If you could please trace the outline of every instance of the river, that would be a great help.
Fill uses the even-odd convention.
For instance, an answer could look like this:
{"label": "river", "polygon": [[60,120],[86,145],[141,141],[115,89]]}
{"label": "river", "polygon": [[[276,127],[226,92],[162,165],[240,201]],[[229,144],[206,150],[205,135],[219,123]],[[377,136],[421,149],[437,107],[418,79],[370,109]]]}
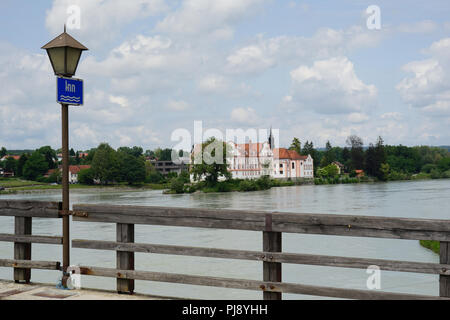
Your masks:
{"label": "river", "polygon": [[[161,191],[126,191],[102,189],[93,190],[83,189],[71,190],[71,203],[95,203],[133,205],[269,210],[304,213],[325,213],[401,217],[450,219],[450,179],[437,180],[341,185],[311,185],[275,188],[265,191],[243,193],[163,195]],[[439,256],[420,246],[419,241],[309,235],[283,234],[283,252],[321,254],[355,257],[388,259],[439,263]],[[251,250],[262,250],[262,233],[257,232],[153,226],[136,226],[136,242]],[[262,262],[232,260],[136,253],[136,269],[141,270],[262,280]],[[296,283],[359,289],[366,289],[367,270],[283,264],[283,281]],[[141,281],[136,281],[136,292],[168,296],[205,299],[259,299],[263,296],[260,292]],[[381,271],[381,290],[396,292],[437,295],[439,291],[437,275]],[[71,222],[71,239],[115,240],[115,226],[110,224]],[[80,249],[72,249],[71,263],[105,267],[115,267],[115,252]],[[61,220],[33,219],[33,234],[52,235],[61,234]],[[57,260],[61,255],[62,247],[56,246],[33,244],[33,260]],[[50,190],[25,194],[0,196],[0,199],[28,199],[52,201],[60,201],[60,191]],[[83,276],[82,286],[114,290],[115,279]],[[57,283],[58,274],[51,271],[32,270],[32,282]],[[12,217],[0,217],[0,233],[13,233],[14,221]],[[13,258],[13,243],[0,243],[0,258]],[[12,268],[0,268],[0,279],[12,279]],[[284,299],[314,299],[308,296],[284,294]]]}

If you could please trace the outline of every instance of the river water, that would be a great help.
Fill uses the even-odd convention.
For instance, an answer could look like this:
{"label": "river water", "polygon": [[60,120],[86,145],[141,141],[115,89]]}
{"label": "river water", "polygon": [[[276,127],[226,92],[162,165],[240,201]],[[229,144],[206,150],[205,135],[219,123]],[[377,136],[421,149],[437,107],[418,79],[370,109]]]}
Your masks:
{"label": "river water", "polygon": [[[161,191],[120,191],[108,189],[71,191],[71,203],[96,203],[130,205],[269,210],[304,213],[322,213],[444,219],[450,219],[450,179],[442,180],[412,181],[368,184],[305,186],[282,187],[260,192],[212,194],[163,195]],[[321,254],[354,257],[388,259],[439,263],[439,256],[420,246],[418,241],[310,235],[283,234],[283,252]],[[194,246],[261,251],[262,247],[262,233],[258,232],[136,225],[136,242],[145,243]],[[262,262],[136,253],[136,270],[140,270],[262,280]],[[369,275],[366,270],[283,264],[283,281],[296,283],[359,289],[367,289],[366,282]],[[141,281],[136,281],[136,292],[168,296],[205,299],[259,299],[263,296],[260,292]],[[437,275],[381,271],[381,290],[396,292],[437,295],[439,291]],[[115,224],[71,222],[71,239],[115,240]],[[71,263],[103,267],[115,267],[115,252],[80,249],[72,249]],[[33,223],[33,233],[44,235],[61,235],[61,221],[34,218]],[[62,248],[58,246],[33,244],[33,260],[60,260]],[[3,195],[0,199],[28,199],[52,201],[61,201],[60,191],[53,190],[16,195]],[[115,279],[83,276],[81,285],[88,287],[115,290]],[[56,283],[59,275],[51,271],[32,270],[32,282]],[[12,217],[0,217],[0,233],[14,233],[14,221]],[[0,258],[13,258],[13,243],[0,243]],[[0,279],[12,279],[12,268],[0,268]],[[313,299],[308,296],[284,294],[284,299]]]}

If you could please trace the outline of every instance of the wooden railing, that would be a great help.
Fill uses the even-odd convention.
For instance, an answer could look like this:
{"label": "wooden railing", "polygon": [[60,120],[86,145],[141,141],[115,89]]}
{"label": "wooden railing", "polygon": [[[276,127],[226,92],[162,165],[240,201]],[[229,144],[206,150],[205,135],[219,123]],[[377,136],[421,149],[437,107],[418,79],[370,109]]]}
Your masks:
{"label": "wooden railing", "polygon": [[4,234],[0,233],[0,241],[5,242],[14,242],[14,259],[0,259],[0,267],[14,267],[14,281],[29,283],[31,278],[31,269],[61,270],[59,261],[34,261],[31,257],[33,243],[58,245],[62,245],[63,239],[59,236],[48,236],[32,235],[32,218],[40,218],[57,219],[61,218],[60,214],[61,204],[57,202],[18,201],[11,200],[0,200],[0,216],[12,216],[15,220],[15,227],[14,234]]}
{"label": "wooden railing", "polygon": [[[115,223],[117,232],[116,241],[72,240],[72,247],[88,249],[116,251],[117,259],[116,269],[90,266],[80,266],[80,274],[116,278],[118,293],[133,293],[135,280],[142,280],[262,291],[264,299],[281,299],[283,293],[288,293],[355,299],[449,299],[450,292],[450,220],[416,219],[339,215],[309,214],[232,210],[199,209],[100,205],[74,205],[71,213],[75,222],[92,222]],[[282,252],[282,233],[290,233],[423,240],[438,240],[441,246],[440,263],[431,263],[291,253]],[[366,290],[348,289],[290,283],[282,282],[282,263],[365,269],[373,264],[383,270],[432,274],[439,275],[439,297]],[[14,267],[14,281],[30,282],[31,269],[61,270],[60,263],[51,261],[32,261],[31,256],[31,243],[51,244],[62,245],[63,239],[59,236],[32,235],[32,218],[62,218],[61,203],[55,202],[19,201],[0,200],[0,216],[15,216],[15,234],[0,234],[0,241],[14,242],[14,259],[0,260],[0,267]],[[224,229],[262,232],[262,251],[237,250],[138,243],[134,241],[134,224]],[[203,257],[262,261],[263,277],[261,281],[157,272],[141,271],[135,270],[134,256],[135,252]]]}
{"label": "wooden railing", "polygon": [[[117,236],[116,241],[72,240],[72,247],[77,248],[117,251],[117,265],[115,269],[89,266],[80,266],[81,274],[117,278],[117,292],[122,293],[132,293],[134,289],[134,280],[142,280],[262,291],[264,299],[281,299],[283,293],[289,293],[355,299],[437,299],[450,297],[450,256],[449,252],[450,234],[450,220],[414,219],[340,215],[309,214],[232,210],[198,209],[155,207],[96,205],[74,205],[74,211],[81,213],[73,217],[73,221],[116,223]],[[441,245],[441,264],[390,260],[340,257],[322,255],[282,253],[282,233],[291,233],[422,240],[438,240]],[[282,263],[352,268],[366,268],[375,264],[382,270],[434,274],[439,275],[440,289],[440,297],[366,290],[348,289],[288,283],[282,281]],[[134,224],[243,230],[263,232],[262,251],[233,250],[180,246],[134,243]],[[134,252],[262,261],[263,265],[263,281],[143,271],[135,271]]]}

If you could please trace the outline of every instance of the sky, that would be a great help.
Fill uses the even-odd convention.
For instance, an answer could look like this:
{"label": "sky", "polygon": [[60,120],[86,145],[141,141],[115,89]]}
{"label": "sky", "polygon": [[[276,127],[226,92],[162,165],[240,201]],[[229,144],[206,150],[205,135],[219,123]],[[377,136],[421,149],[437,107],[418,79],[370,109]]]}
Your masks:
{"label": "sky", "polygon": [[[84,79],[85,105],[70,107],[70,146],[77,150],[88,150],[105,141],[115,148],[122,146],[142,146],[145,150],[179,145],[172,135],[181,129],[194,135],[194,121],[202,121],[203,130],[215,128],[225,135],[226,129],[279,129],[280,144],[287,147],[295,136],[302,142],[313,141],[316,147],[323,147],[328,140],[335,146],[345,146],[346,138],[352,134],[359,135],[367,146],[381,136],[386,144],[421,145],[450,145],[450,2],[442,0],[351,1],[199,0],[0,0],[0,145],[10,149],[33,149],[46,145],[59,149],[61,142],[60,106],[55,101],[56,81],[46,53],[41,47],[61,33],[66,23],[69,33],[90,49],[82,57],[75,77]],[[366,11],[369,6],[379,7],[379,17]]]}

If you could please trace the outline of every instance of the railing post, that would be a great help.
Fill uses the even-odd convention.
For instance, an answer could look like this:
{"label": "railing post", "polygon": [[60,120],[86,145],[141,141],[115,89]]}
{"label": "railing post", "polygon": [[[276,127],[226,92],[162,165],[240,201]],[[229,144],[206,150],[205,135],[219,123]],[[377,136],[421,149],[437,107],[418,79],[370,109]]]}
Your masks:
{"label": "railing post", "polygon": [[[439,292],[440,297],[450,297],[450,276],[446,275],[441,275],[439,276],[439,280],[440,294]],[[440,243],[440,263],[443,264],[450,264],[450,242],[446,242],[442,241]]]}
{"label": "railing post", "polygon": [[[15,217],[15,235],[32,235],[32,217]],[[14,260],[31,260],[31,243],[22,243],[14,242]],[[14,280],[16,283],[21,282],[29,283],[31,278],[31,269],[27,268],[14,268]]]}
{"label": "railing post", "polygon": [[[117,242],[132,243],[134,242],[134,224],[127,224],[117,223],[116,232],[117,230]],[[117,251],[117,269],[126,270],[134,270],[134,252]],[[134,284],[135,284],[133,279],[121,279],[117,278],[117,293],[123,293],[132,294],[134,291]]]}
{"label": "railing post", "polygon": [[[282,232],[263,231],[263,252],[282,252]],[[263,262],[263,280],[273,282],[282,282],[282,263],[267,262]],[[263,291],[263,300],[281,300],[283,295],[279,292],[269,292]]]}

